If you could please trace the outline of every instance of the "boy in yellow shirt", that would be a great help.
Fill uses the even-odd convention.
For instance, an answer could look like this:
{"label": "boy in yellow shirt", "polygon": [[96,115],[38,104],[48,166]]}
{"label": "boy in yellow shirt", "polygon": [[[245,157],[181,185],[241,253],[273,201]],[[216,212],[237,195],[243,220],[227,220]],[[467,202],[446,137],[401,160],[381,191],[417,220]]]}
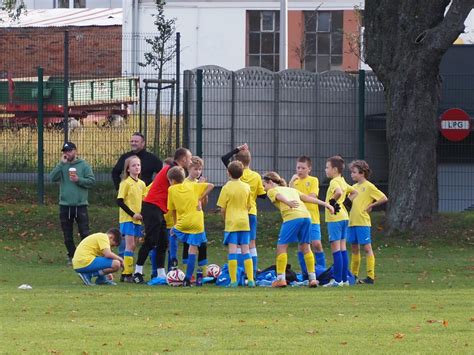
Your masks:
{"label": "boy in yellow shirt", "polygon": [[[256,245],[257,229],[257,207],[256,198],[265,198],[266,194],[262,182],[260,174],[250,169],[251,159],[251,154],[248,145],[244,143],[220,158],[226,167],[228,166],[232,157],[243,164],[244,169],[243,174],[240,180],[250,186],[251,194],[251,207],[248,213],[250,228],[250,242],[249,246],[253,264],[254,274],[255,276],[258,269],[258,257]],[[237,254],[240,254],[240,248],[237,249]]]}
{"label": "boy in yellow shirt", "polygon": [[228,260],[229,272],[231,280],[229,287],[238,287],[237,274],[237,247],[240,246],[248,282],[248,287],[255,287],[253,264],[249,250],[250,234],[250,227],[248,215],[251,205],[251,195],[250,186],[240,180],[244,169],[243,164],[239,161],[234,161],[229,164],[227,169],[230,180],[223,186],[216,205],[221,208],[221,213],[224,219],[225,224],[224,235],[224,245],[228,245]]}
{"label": "boy in yellow shirt", "polygon": [[171,236],[175,236],[179,241],[189,244],[189,251],[186,274],[183,286],[191,286],[191,278],[194,272],[198,248],[203,242],[207,242],[206,236],[204,230],[204,217],[202,213],[202,202],[214,187],[214,185],[209,183],[183,183],[185,179],[184,169],[176,166],[172,168],[166,173],[171,185],[168,190],[167,209],[173,213],[175,224],[170,233]]}
{"label": "boy in yellow shirt", "polygon": [[[294,188],[306,195],[317,198],[319,193],[319,182],[318,178],[310,175],[312,164],[311,159],[306,156],[301,156],[297,159],[296,174],[290,179],[289,186]],[[304,202],[311,216],[311,246],[314,253],[315,254],[316,264],[325,270],[326,268],[325,256],[321,241],[320,217],[319,206],[316,204]],[[307,272],[305,269],[304,257],[302,252],[298,252],[298,258],[304,277],[307,277]]]}
{"label": "boy in yellow shirt", "polygon": [[343,203],[348,194],[351,201],[356,197],[357,191],[347,183],[342,175],[344,167],[344,160],[339,156],[334,156],[327,159],[325,171],[327,177],[331,179],[326,196],[326,202],[335,208],[335,215],[326,214],[324,219],[326,220],[333,259],[333,268],[334,278],[327,284],[322,287],[339,287],[350,284],[347,279],[348,269],[348,257],[346,247],[347,230],[349,218],[348,213]]}
{"label": "boy in yellow shirt", "polygon": [[371,244],[371,220],[369,214],[374,207],[387,203],[388,199],[374,184],[367,180],[370,175],[371,171],[368,164],[362,160],[357,160],[352,162],[349,166],[351,173],[351,177],[356,184],[352,186],[358,193],[357,197],[353,201],[350,213],[348,237],[347,242],[351,244],[352,253],[351,262],[351,272],[358,278],[361,259],[360,252],[360,245],[363,245],[366,255],[367,277],[359,282],[365,284],[374,284],[375,276],[375,258]]}
{"label": "boy in yellow shirt", "polygon": [[121,242],[121,232],[117,229],[113,228],[104,233],[94,233],[83,239],[77,247],[72,260],[73,268],[86,286],[93,286],[92,277],[97,277],[95,283],[101,285],[116,285],[116,283],[108,279],[105,275],[113,273],[117,271],[124,266],[124,260],[120,257],[111,251],[111,247],[119,246]]}

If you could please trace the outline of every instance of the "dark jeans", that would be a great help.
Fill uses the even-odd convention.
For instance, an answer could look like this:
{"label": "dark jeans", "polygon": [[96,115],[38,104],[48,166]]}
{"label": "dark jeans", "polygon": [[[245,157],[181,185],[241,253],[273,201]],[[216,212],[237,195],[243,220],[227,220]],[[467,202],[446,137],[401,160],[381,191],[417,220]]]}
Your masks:
{"label": "dark jeans", "polygon": [[76,249],[74,241],[73,230],[74,220],[77,222],[79,233],[82,240],[90,234],[88,213],[86,205],[80,206],[65,206],[59,205],[59,215],[61,227],[64,237],[64,243],[66,247],[68,252],[68,256],[72,258]]}
{"label": "dark jeans", "polygon": [[151,203],[143,202],[142,207],[142,213],[145,230],[145,236],[144,241],[138,253],[137,265],[143,266],[151,250],[156,247],[157,255],[157,268],[164,268],[166,252],[168,248],[168,240],[165,221],[163,211],[157,206]]}

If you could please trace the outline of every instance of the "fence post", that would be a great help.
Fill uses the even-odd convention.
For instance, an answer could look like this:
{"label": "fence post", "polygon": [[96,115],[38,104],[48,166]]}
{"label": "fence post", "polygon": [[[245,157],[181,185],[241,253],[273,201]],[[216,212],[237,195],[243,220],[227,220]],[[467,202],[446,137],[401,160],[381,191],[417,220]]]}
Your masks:
{"label": "fence post", "polygon": [[142,133],[142,121],[143,117],[142,108],[143,92],[143,88],[140,87],[139,90],[139,132]]}
{"label": "fence post", "polygon": [[64,142],[69,141],[68,132],[68,110],[69,112],[68,103],[68,97],[69,75],[69,31],[65,31],[64,34],[64,86],[63,91],[64,99],[63,97],[64,119]]}
{"label": "fence post", "polygon": [[181,36],[180,32],[177,32],[176,35],[176,148],[177,148],[181,146],[180,141],[180,42]]}
{"label": "fence post", "polygon": [[202,118],[203,120],[202,114],[203,94],[202,96],[203,82],[203,70],[198,68],[197,72],[196,85],[197,83],[196,98],[196,156],[202,157],[203,153],[202,148]]}
{"label": "fence post", "polygon": [[274,73],[274,135],[273,140],[274,138],[273,157],[273,169],[278,172],[278,157],[279,135],[279,119],[280,111],[279,107],[280,79],[280,73]]}
{"label": "fence post", "polygon": [[191,71],[185,70],[183,74],[183,131],[183,147],[189,148],[190,141],[189,140],[189,108],[190,102],[189,93],[190,89]]}
{"label": "fence post", "polygon": [[359,134],[358,145],[359,159],[365,159],[365,70],[359,70],[359,82],[358,88],[359,94],[358,100],[359,104],[358,109],[358,116],[359,120],[358,128]]}
{"label": "fence post", "polygon": [[37,104],[38,110],[37,124],[38,130],[38,166],[37,177],[38,191],[37,189],[38,197],[38,204],[43,206],[44,202],[44,134],[44,128],[43,95],[43,68],[39,66],[37,70],[38,80],[37,88],[38,90]]}
{"label": "fence post", "polygon": [[233,70],[231,73],[231,146],[230,144],[232,150],[236,145],[235,144],[235,73]]}

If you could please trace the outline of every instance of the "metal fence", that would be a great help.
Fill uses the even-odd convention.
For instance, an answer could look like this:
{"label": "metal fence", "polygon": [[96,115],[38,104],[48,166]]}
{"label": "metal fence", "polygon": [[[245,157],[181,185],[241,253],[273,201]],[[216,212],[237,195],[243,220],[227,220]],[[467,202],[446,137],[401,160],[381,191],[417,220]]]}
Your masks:
{"label": "metal fence", "polygon": [[[296,158],[300,155],[309,155],[313,161],[312,173],[320,179],[323,189],[327,184],[324,169],[327,157],[338,154],[348,162],[356,158],[363,158],[367,160],[374,172],[371,179],[385,190],[389,177],[385,126],[386,114],[383,87],[373,73],[350,74],[341,72],[331,72],[316,74],[298,70],[288,70],[276,73],[260,68],[247,68],[234,72],[215,66],[206,66],[184,73],[183,93],[186,128],[185,139],[192,151],[203,156],[206,163],[206,176],[216,184],[224,184],[227,179],[220,157],[241,143],[248,143],[252,154],[252,167],[261,173],[271,170],[277,171],[288,180],[295,172]],[[462,142],[449,142],[441,136],[438,148],[439,164],[440,211],[457,211],[471,208],[474,204],[474,154],[473,134]],[[457,78],[463,82],[452,82],[453,76],[444,76],[440,113],[447,107],[460,107],[474,115],[472,95],[474,88],[470,77]],[[346,180],[350,181],[349,173],[345,171]]]}
{"label": "metal fence", "polygon": [[[153,34],[131,35],[122,34],[120,25],[102,28],[95,27],[60,29],[16,28],[0,29],[0,138],[0,177],[2,181],[35,181],[38,163],[38,70],[42,66],[44,74],[44,135],[44,155],[45,173],[52,169],[60,157],[60,148],[64,140],[72,140],[78,147],[79,154],[89,162],[99,177],[104,173],[103,179],[109,180],[109,172],[121,153],[130,150],[129,141],[132,132],[141,131],[147,136],[147,148],[162,157],[168,156],[181,142],[180,127],[181,109],[179,87],[179,34],[172,38],[169,51],[175,52],[176,56],[165,64],[161,78],[153,67],[141,65],[145,62],[144,53],[150,51],[150,46],[146,41]],[[159,105],[156,99],[160,92]]]}

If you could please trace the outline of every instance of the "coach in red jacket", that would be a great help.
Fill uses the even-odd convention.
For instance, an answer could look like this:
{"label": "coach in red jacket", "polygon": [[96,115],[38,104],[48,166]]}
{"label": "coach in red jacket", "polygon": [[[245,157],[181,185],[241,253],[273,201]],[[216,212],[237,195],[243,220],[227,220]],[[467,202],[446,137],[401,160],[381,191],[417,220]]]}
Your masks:
{"label": "coach in red jacket", "polygon": [[164,214],[168,211],[167,207],[168,189],[170,185],[167,176],[168,170],[173,166],[180,166],[186,170],[192,158],[191,152],[185,148],[178,148],[174,155],[174,161],[170,164],[166,164],[155,177],[152,185],[148,194],[143,201],[142,208],[142,213],[145,230],[145,237],[144,242],[139,251],[135,272],[133,276],[134,283],[144,283],[143,274],[143,266],[150,252],[153,248],[157,247],[157,268],[164,268],[165,255],[168,247],[168,240],[166,232],[166,224],[164,218]]}

